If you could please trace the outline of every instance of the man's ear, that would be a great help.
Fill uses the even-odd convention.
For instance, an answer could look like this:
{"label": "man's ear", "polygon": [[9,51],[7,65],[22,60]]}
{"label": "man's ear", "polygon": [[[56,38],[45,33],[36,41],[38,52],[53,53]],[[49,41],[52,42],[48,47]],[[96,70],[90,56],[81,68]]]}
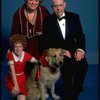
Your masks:
{"label": "man's ear", "polygon": [[65,8],[67,4],[66,3],[65,1],[64,3],[64,8]]}

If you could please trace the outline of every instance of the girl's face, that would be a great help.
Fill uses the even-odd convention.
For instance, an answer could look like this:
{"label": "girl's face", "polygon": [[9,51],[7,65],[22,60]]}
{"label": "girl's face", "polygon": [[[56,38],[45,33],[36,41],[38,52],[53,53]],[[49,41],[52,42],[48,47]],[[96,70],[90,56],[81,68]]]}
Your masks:
{"label": "girl's face", "polygon": [[17,56],[19,56],[22,52],[24,48],[23,47],[22,43],[17,43],[15,44],[14,45],[14,51]]}
{"label": "girl's face", "polygon": [[27,8],[30,10],[34,10],[38,7],[40,0],[28,0],[26,1],[27,3]]}

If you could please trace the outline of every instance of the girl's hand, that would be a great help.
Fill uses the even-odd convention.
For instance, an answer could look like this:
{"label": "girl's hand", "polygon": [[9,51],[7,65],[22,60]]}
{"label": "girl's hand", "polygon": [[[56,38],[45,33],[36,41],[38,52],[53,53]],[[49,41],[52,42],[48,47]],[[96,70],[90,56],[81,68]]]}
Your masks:
{"label": "girl's hand", "polygon": [[17,94],[21,91],[20,90],[18,86],[14,86],[14,87],[11,92],[12,92],[13,97],[14,96],[19,95]]}
{"label": "girl's hand", "polygon": [[36,59],[33,61],[36,63],[40,62]]}

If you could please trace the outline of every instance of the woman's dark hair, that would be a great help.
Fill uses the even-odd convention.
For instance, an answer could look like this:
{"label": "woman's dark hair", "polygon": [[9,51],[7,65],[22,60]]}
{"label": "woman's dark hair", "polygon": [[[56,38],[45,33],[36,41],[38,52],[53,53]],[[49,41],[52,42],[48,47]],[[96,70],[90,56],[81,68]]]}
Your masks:
{"label": "woman's dark hair", "polygon": [[[40,1],[40,5],[43,1],[43,0],[38,0]],[[28,0],[23,0],[26,2]]]}

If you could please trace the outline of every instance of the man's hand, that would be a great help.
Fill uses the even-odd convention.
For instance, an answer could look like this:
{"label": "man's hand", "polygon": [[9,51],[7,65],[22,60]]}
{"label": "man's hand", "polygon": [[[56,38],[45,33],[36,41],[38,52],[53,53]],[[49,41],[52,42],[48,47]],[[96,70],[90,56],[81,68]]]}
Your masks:
{"label": "man's hand", "polygon": [[66,56],[70,58],[71,58],[71,54],[68,50],[64,50],[64,56]]}
{"label": "man's hand", "polygon": [[83,52],[79,50],[76,51],[74,56],[77,61],[79,61],[84,58],[84,52]]}

